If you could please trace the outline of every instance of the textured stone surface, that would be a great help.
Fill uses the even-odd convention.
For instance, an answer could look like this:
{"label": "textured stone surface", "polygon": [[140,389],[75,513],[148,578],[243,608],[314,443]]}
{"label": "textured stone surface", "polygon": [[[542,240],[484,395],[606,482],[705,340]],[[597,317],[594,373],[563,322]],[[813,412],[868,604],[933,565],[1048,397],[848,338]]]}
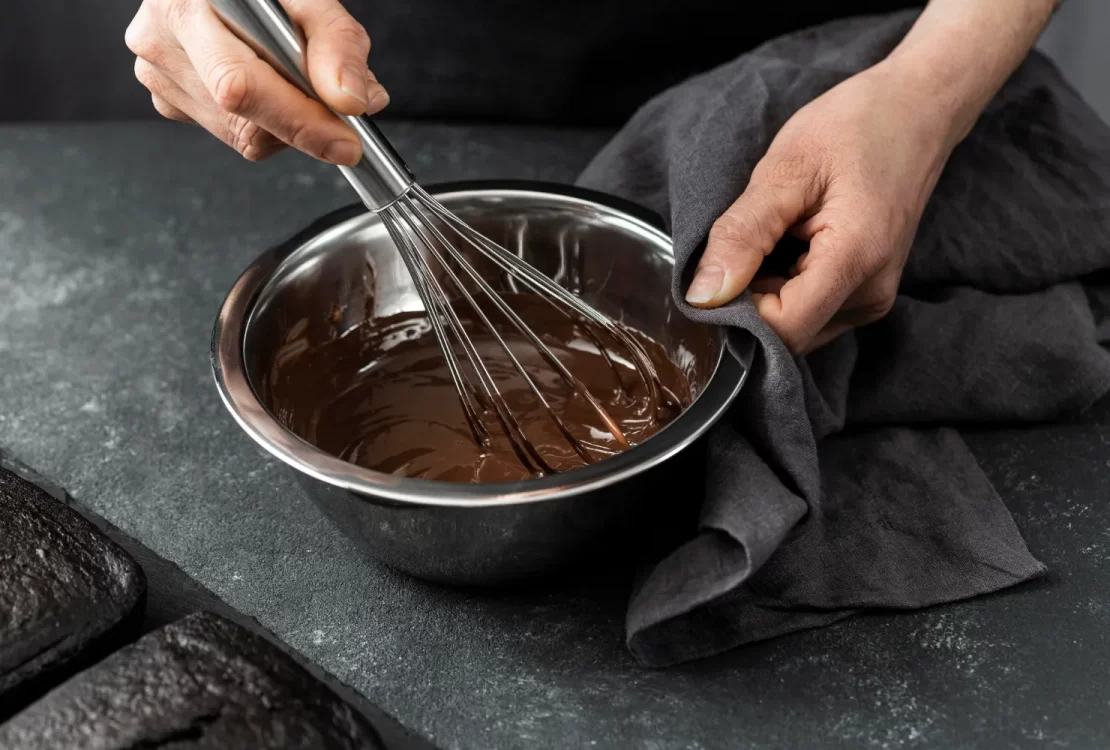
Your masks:
{"label": "textured stone surface", "polygon": [[[225,413],[209,377],[208,346],[212,322],[226,289],[260,250],[350,198],[332,170],[291,155],[261,166],[243,163],[193,129],[163,125],[0,129],[0,445],[50,477],[398,718],[443,748],[626,747],[676,748],[849,747],[855,748],[1110,747],[1110,503],[1110,406],[1079,423],[973,434],[968,438],[1037,558],[1051,568],[1047,579],[1001,595],[910,614],[871,616],[762,644],[675,670],[651,671],[636,666],[622,644],[628,572],[616,570],[541,587],[480,594],[440,588],[408,579],[366,559],[303,498],[282,466],[260,453]],[[570,180],[603,140],[600,135],[396,125],[388,130],[422,181],[487,177],[525,177]]]}
{"label": "textured stone surface", "polygon": [[124,750],[128,748],[295,748],[307,750],[383,747],[370,724],[283,653],[258,636],[216,615],[200,612],[147,635],[54,690],[0,728],[0,747],[26,750],[83,747]]}
{"label": "textured stone surface", "polygon": [[146,585],[142,570],[128,554],[84,518],[32,484],[0,466],[0,718],[41,691],[105,654],[138,627]]}

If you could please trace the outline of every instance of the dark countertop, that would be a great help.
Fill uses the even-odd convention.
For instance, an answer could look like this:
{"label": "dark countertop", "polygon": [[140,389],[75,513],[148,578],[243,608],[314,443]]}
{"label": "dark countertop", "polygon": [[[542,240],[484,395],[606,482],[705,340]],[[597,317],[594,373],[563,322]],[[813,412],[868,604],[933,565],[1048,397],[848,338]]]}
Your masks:
{"label": "dark countertop", "polygon": [[[595,747],[599,748],[916,747],[1109,747],[1110,726],[1110,404],[1072,424],[980,432],[967,436],[1035,554],[1051,568],[1049,577],[1003,594],[915,613],[867,616],[746,648],[719,658],[662,672],[639,668],[623,647],[624,575],[616,574],[497,594],[466,593],[417,582],[366,559],[304,499],[283,467],[257,450],[223,410],[207,370],[210,327],[224,294],[253,256],[330,209],[352,201],[335,170],[291,154],[264,165],[249,165],[194,128],[164,124],[0,127],[0,447],[68,489],[75,497],[163,555],[407,725],[444,748]],[[424,126],[387,128],[424,184],[444,179],[505,177],[571,180],[604,138],[603,134]]]}

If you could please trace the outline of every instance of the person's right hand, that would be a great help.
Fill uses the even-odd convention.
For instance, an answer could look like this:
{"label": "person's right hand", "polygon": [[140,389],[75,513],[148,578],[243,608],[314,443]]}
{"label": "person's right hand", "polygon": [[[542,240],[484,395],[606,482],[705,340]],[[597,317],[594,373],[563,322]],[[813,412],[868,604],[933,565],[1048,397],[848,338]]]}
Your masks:
{"label": "person's right hand", "polygon": [[[151,93],[155,109],[166,118],[199,124],[251,161],[259,161],[290,145],[325,162],[352,167],[361,158],[361,146],[354,132],[319,103],[288,82],[223,25],[206,0],[145,0],[125,33],[126,46],[136,55],[135,76]],[[336,111],[347,115],[374,114],[387,106],[390,97],[367,68],[370,40],[364,28],[349,15],[338,0],[280,0],[291,19],[302,27],[306,37],[309,78],[318,94]]]}

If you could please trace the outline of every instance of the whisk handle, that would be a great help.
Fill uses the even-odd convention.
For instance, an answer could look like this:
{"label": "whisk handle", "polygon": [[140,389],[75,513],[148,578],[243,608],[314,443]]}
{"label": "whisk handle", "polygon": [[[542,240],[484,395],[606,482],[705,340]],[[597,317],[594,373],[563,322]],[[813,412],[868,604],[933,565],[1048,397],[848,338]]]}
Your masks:
{"label": "whisk handle", "polygon": [[[306,41],[301,29],[291,21],[275,0],[208,0],[211,6],[229,30],[254,49],[257,54],[307,95],[320,100],[308,77],[305,56]],[[334,113],[355,130],[362,144],[363,157],[355,167],[340,167],[341,171],[358,193],[368,208],[376,212],[391,204],[411,187],[414,181],[412,174],[387,139],[367,115],[350,116]]]}

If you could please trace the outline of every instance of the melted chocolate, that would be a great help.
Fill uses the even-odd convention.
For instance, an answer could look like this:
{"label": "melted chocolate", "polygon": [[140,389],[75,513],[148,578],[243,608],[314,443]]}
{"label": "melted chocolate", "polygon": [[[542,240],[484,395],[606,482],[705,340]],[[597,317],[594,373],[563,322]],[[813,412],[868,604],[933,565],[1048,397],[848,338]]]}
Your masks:
{"label": "melted chocolate", "polygon": [[[352,463],[399,476],[470,483],[520,480],[535,476],[518,457],[491,409],[481,415],[490,435],[487,445],[478,445],[467,422],[447,366],[424,313],[408,313],[368,322],[324,342],[305,342],[303,334],[288,338],[272,365],[262,396],[273,414],[294,433],[323,450]],[[643,345],[655,367],[663,387],[657,410],[652,410],[647,389],[619,345],[607,343],[609,362],[585,331],[539,298],[522,293],[502,296],[616,421],[631,445],[639,444],[673,420],[691,400],[691,388],[684,373],[667,357],[661,345],[635,330],[628,329]],[[462,321],[515,418],[552,471],[566,471],[586,464],[529,389],[491,333],[472,318]],[[620,447],[586,399],[576,393],[514,328],[497,326],[500,333],[562,421],[595,461],[620,452]]]}

